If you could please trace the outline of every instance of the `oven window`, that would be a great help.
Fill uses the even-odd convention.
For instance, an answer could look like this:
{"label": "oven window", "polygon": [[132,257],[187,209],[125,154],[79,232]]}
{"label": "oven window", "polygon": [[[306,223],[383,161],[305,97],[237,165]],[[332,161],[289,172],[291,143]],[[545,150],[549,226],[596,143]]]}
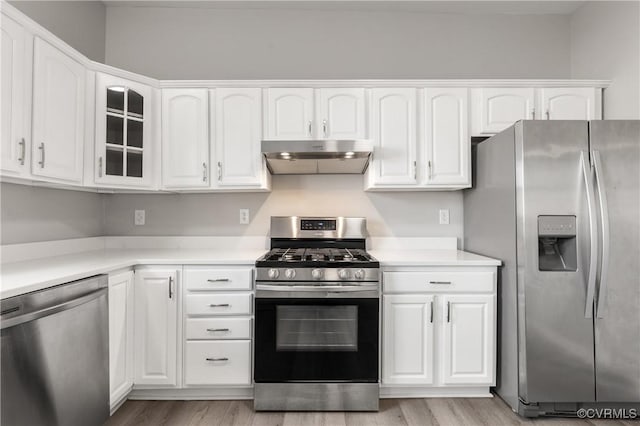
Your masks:
{"label": "oven window", "polygon": [[276,351],[333,351],[354,352],[358,350],[358,306],[352,305],[324,306],[320,305],[277,305],[276,310]]}

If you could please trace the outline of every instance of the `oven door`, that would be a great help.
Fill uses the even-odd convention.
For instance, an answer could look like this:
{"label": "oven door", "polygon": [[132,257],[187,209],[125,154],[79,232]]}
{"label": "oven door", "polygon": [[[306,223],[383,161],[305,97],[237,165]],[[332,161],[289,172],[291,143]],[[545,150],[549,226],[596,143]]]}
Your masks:
{"label": "oven door", "polygon": [[355,382],[378,383],[378,333],[379,297],[357,297],[357,293],[342,294],[338,292],[316,291],[295,297],[297,292],[288,292],[286,298],[275,292],[257,291],[256,302],[254,380],[258,383],[291,382]]}

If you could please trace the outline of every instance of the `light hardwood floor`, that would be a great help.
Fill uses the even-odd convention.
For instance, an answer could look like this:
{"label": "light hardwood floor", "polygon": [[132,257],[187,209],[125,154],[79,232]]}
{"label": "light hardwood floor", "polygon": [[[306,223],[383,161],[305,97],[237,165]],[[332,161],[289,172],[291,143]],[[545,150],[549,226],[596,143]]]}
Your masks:
{"label": "light hardwood floor", "polygon": [[464,426],[485,425],[489,426],[510,425],[560,426],[587,425],[609,426],[628,425],[640,426],[640,422],[606,420],[586,420],[558,418],[529,420],[518,417],[500,398],[489,398],[467,399],[440,398],[418,399],[381,399],[380,404],[380,411],[376,413],[325,413],[297,412],[277,413],[253,412],[252,401],[127,401],[111,418],[104,426],[136,426],[140,425],[159,426],[237,426],[241,425],[272,426],[280,425],[285,426],[393,426],[397,425],[422,426],[436,425],[447,426]]}

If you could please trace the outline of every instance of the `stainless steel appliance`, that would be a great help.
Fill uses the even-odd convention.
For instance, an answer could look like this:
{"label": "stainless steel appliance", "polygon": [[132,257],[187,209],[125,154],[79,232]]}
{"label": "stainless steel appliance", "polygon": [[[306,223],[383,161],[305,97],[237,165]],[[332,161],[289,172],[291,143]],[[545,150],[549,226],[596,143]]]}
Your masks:
{"label": "stainless steel appliance", "polygon": [[499,277],[499,330],[500,362],[496,392],[518,413],[525,416],[552,415],[575,415],[580,408],[640,409],[640,185],[640,121],[521,121],[503,132],[477,145],[473,151],[475,173],[473,187],[464,194],[465,249],[503,259]]}
{"label": "stainless steel appliance", "polygon": [[15,297],[0,301],[1,395],[1,425],[53,426],[102,425],[109,417],[108,313],[107,278],[104,274],[94,277]]}
{"label": "stainless steel appliance", "polygon": [[262,152],[266,160],[267,167],[272,174],[363,174],[367,169],[373,148],[371,140],[264,140],[262,144]]}
{"label": "stainless steel appliance", "polygon": [[379,396],[379,263],[365,251],[366,220],[361,218],[271,217],[271,251],[256,261],[256,276],[254,368],[254,406],[256,410],[352,411],[377,411]]}

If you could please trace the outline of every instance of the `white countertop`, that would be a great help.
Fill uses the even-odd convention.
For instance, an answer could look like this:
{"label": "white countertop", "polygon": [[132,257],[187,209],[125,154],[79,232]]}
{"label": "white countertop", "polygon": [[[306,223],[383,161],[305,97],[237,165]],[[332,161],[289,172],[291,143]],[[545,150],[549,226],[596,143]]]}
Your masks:
{"label": "white countertop", "polygon": [[373,249],[367,251],[373,256],[378,259],[382,267],[389,266],[500,266],[502,261],[491,258],[464,251],[456,250],[431,249],[425,250],[416,249],[406,250],[377,250]]}
{"label": "white countertop", "polygon": [[[256,259],[265,253],[267,249],[225,249],[189,248],[135,249],[110,248],[16,262],[2,264],[0,274],[0,298],[3,299],[99,274],[139,265],[242,265],[253,266]],[[368,251],[384,266],[497,266],[502,263],[497,260],[462,251],[443,249],[417,250],[372,250]]]}

